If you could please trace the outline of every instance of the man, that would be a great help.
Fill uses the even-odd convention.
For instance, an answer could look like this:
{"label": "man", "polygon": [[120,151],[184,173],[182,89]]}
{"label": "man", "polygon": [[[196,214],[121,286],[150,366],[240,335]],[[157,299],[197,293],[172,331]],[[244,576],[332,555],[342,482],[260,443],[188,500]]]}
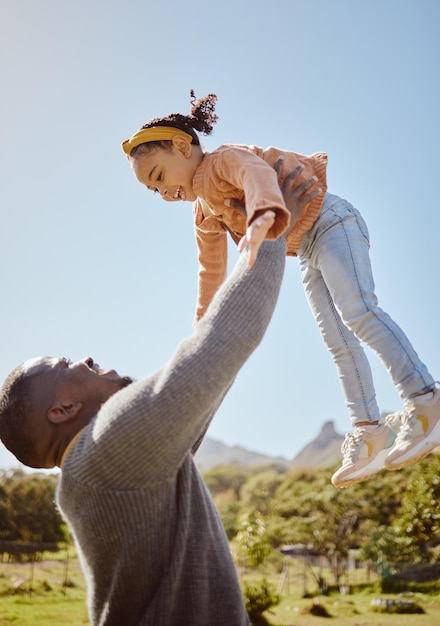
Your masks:
{"label": "man", "polygon": [[[142,625],[167,626],[243,626],[249,624],[228,543],[217,512],[191,455],[242,365],[261,341],[277,301],[285,260],[285,243],[283,238],[261,246],[255,265],[248,267],[249,251],[243,254],[192,336],[181,343],[169,363],[153,375],[136,382],[111,370],[103,370],[90,358],[74,363],[64,358],[44,357],[27,361],[11,372],[0,393],[0,436],[4,444],[27,466],[44,468],[61,467],[57,504],[71,527],[87,583],[89,611],[92,624],[120,626]],[[293,190],[289,187],[299,172],[298,167],[284,185],[285,199],[293,213],[320,191],[307,192],[313,179]],[[253,238],[270,214],[256,219],[247,246],[252,250]]]}

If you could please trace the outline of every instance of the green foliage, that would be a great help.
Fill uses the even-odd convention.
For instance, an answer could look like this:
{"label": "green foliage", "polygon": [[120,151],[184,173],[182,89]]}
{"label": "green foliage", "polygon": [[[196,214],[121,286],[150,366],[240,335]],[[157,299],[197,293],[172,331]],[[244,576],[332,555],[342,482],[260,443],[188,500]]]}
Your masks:
{"label": "green foliage", "polygon": [[245,583],[243,592],[247,613],[252,624],[262,624],[265,620],[261,619],[263,613],[269,610],[275,606],[280,602],[280,596],[271,590],[266,579],[264,578],[257,584],[251,584]]}
{"label": "green foliage", "polygon": [[431,550],[440,544],[440,455],[433,455],[418,464],[418,471],[411,474],[402,497],[402,503],[400,515],[394,520],[393,527],[398,535],[410,538],[404,555],[408,561],[417,562],[429,562],[431,558]]}
{"label": "green foliage", "polygon": [[240,508],[239,503],[235,502],[227,502],[220,505],[217,502],[217,507],[221,516],[224,528],[229,541],[231,541],[236,535],[239,530],[239,524]]}
{"label": "green foliage", "polygon": [[380,472],[369,480],[348,489],[340,490],[334,488],[330,481],[334,468],[278,471],[265,468],[244,470],[220,468],[210,473],[210,486],[215,494],[215,499],[230,539],[237,534],[242,545],[245,534],[240,522],[258,512],[265,525],[265,541],[275,549],[287,544],[303,544],[316,553],[326,557],[331,564],[335,585],[345,573],[350,551],[357,548],[361,559],[370,563],[371,568],[386,576],[402,564],[440,560],[440,454],[431,454],[428,458],[407,469],[396,472]]}
{"label": "green foliage", "polygon": [[66,539],[65,526],[54,502],[57,480],[57,476],[46,474],[26,474],[20,470],[0,473],[0,537],[3,541],[23,543],[55,544]]}
{"label": "green foliage", "polygon": [[380,587],[381,592],[390,594],[408,592],[438,595],[440,594],[440,580],[436,580],[423,582],[414,582],[403,579],[397,579],[388,577],[381,580]]}
{"label": "green foliage", "polygon": [[273,471],[264,471],[250,477],[242,487],[241,492],[241,499],[245,508],[252,510],[256,510],[265,515],[270,513],[272,503],[278,487],[282,484],[285,479],[284,476],[272,470]]}
{"label": "green foliage", "polygon": [[263,517],[258,512],[246,515],[241,519],[240,528],[236,538],[238,548],[241,554],[245,559],[247,565],[251,567],[257,567],[263,564],[266,558],[270,553],[272,548],[267,540],[265,525]]}
{"label": "green foliage", "polygon": [[43,553],[54,553],[59,551],[59,547],[57,543],[24,542],[8,541],[0,541],[0,555],[8,555],[8,561],[14,561],[20,563],[33,562],[42,560]]}
{"label": "green foliage", "polygon": [[363,543],[360,553],[361,559],[375,564],[376,569],[381,568],[384,572],[388,571],[390,563],[397,563],[402,559],[411,541],[410,537],[401,537],[392,526],[381,526],[371,533],[370,538]]}
{"label": "green foliage", "polygon": [[214,496],[220,493],[231,492],[236,500],[240,500],[240,491],[242,486],[246,481],[250,474],[250,470],[240,465],[231,464],[226,466],[218,466],[204,473],[204,480],[213,496]]}

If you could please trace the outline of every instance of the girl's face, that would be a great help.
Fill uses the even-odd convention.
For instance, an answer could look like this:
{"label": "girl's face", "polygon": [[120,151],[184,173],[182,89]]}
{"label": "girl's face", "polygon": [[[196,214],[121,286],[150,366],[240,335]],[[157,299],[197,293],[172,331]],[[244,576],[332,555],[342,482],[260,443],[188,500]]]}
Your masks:
{"label": "girl's face", "polygon": [[176,135],[172,140],[172,149],[168,150],[161,148],[154,149],[150,152],[131,159],[130,163],[135,175],[139,181],[152,191],[160,193],[163,199],[167,201],[194,201],[196,196],[193,190],[192,183],[195,172],[203,157],[200,146],[192,145],[184,136]]}

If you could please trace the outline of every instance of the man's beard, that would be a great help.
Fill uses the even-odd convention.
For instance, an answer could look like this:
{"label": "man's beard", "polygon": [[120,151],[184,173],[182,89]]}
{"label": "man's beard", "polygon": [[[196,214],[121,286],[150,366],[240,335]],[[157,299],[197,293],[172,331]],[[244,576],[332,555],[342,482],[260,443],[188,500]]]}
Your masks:
{"label": "man's beard", "polygon": [[131,377],[127,376],[124,376],[119,379],[120,389],[122,389],[128,386],[134,382],[135,382],[135,379]]}

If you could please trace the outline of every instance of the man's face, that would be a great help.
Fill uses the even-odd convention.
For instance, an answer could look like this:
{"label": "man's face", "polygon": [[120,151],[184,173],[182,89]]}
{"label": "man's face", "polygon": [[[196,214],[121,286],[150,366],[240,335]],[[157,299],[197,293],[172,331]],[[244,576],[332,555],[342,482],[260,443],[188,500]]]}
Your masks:
{"label": "man's face", "polygon": [[90,356],[74,363],[67,358],[49,357],[42,357],[26,361],[23,365],[23,371],[39,375],[38,394],[45,402],[67,401],[74,403],[80,402],[88,411],[97,412],[102,404],[106,402],[110,396],[134,381],[131,377],[121,376],[114,370],[103,370]]}

